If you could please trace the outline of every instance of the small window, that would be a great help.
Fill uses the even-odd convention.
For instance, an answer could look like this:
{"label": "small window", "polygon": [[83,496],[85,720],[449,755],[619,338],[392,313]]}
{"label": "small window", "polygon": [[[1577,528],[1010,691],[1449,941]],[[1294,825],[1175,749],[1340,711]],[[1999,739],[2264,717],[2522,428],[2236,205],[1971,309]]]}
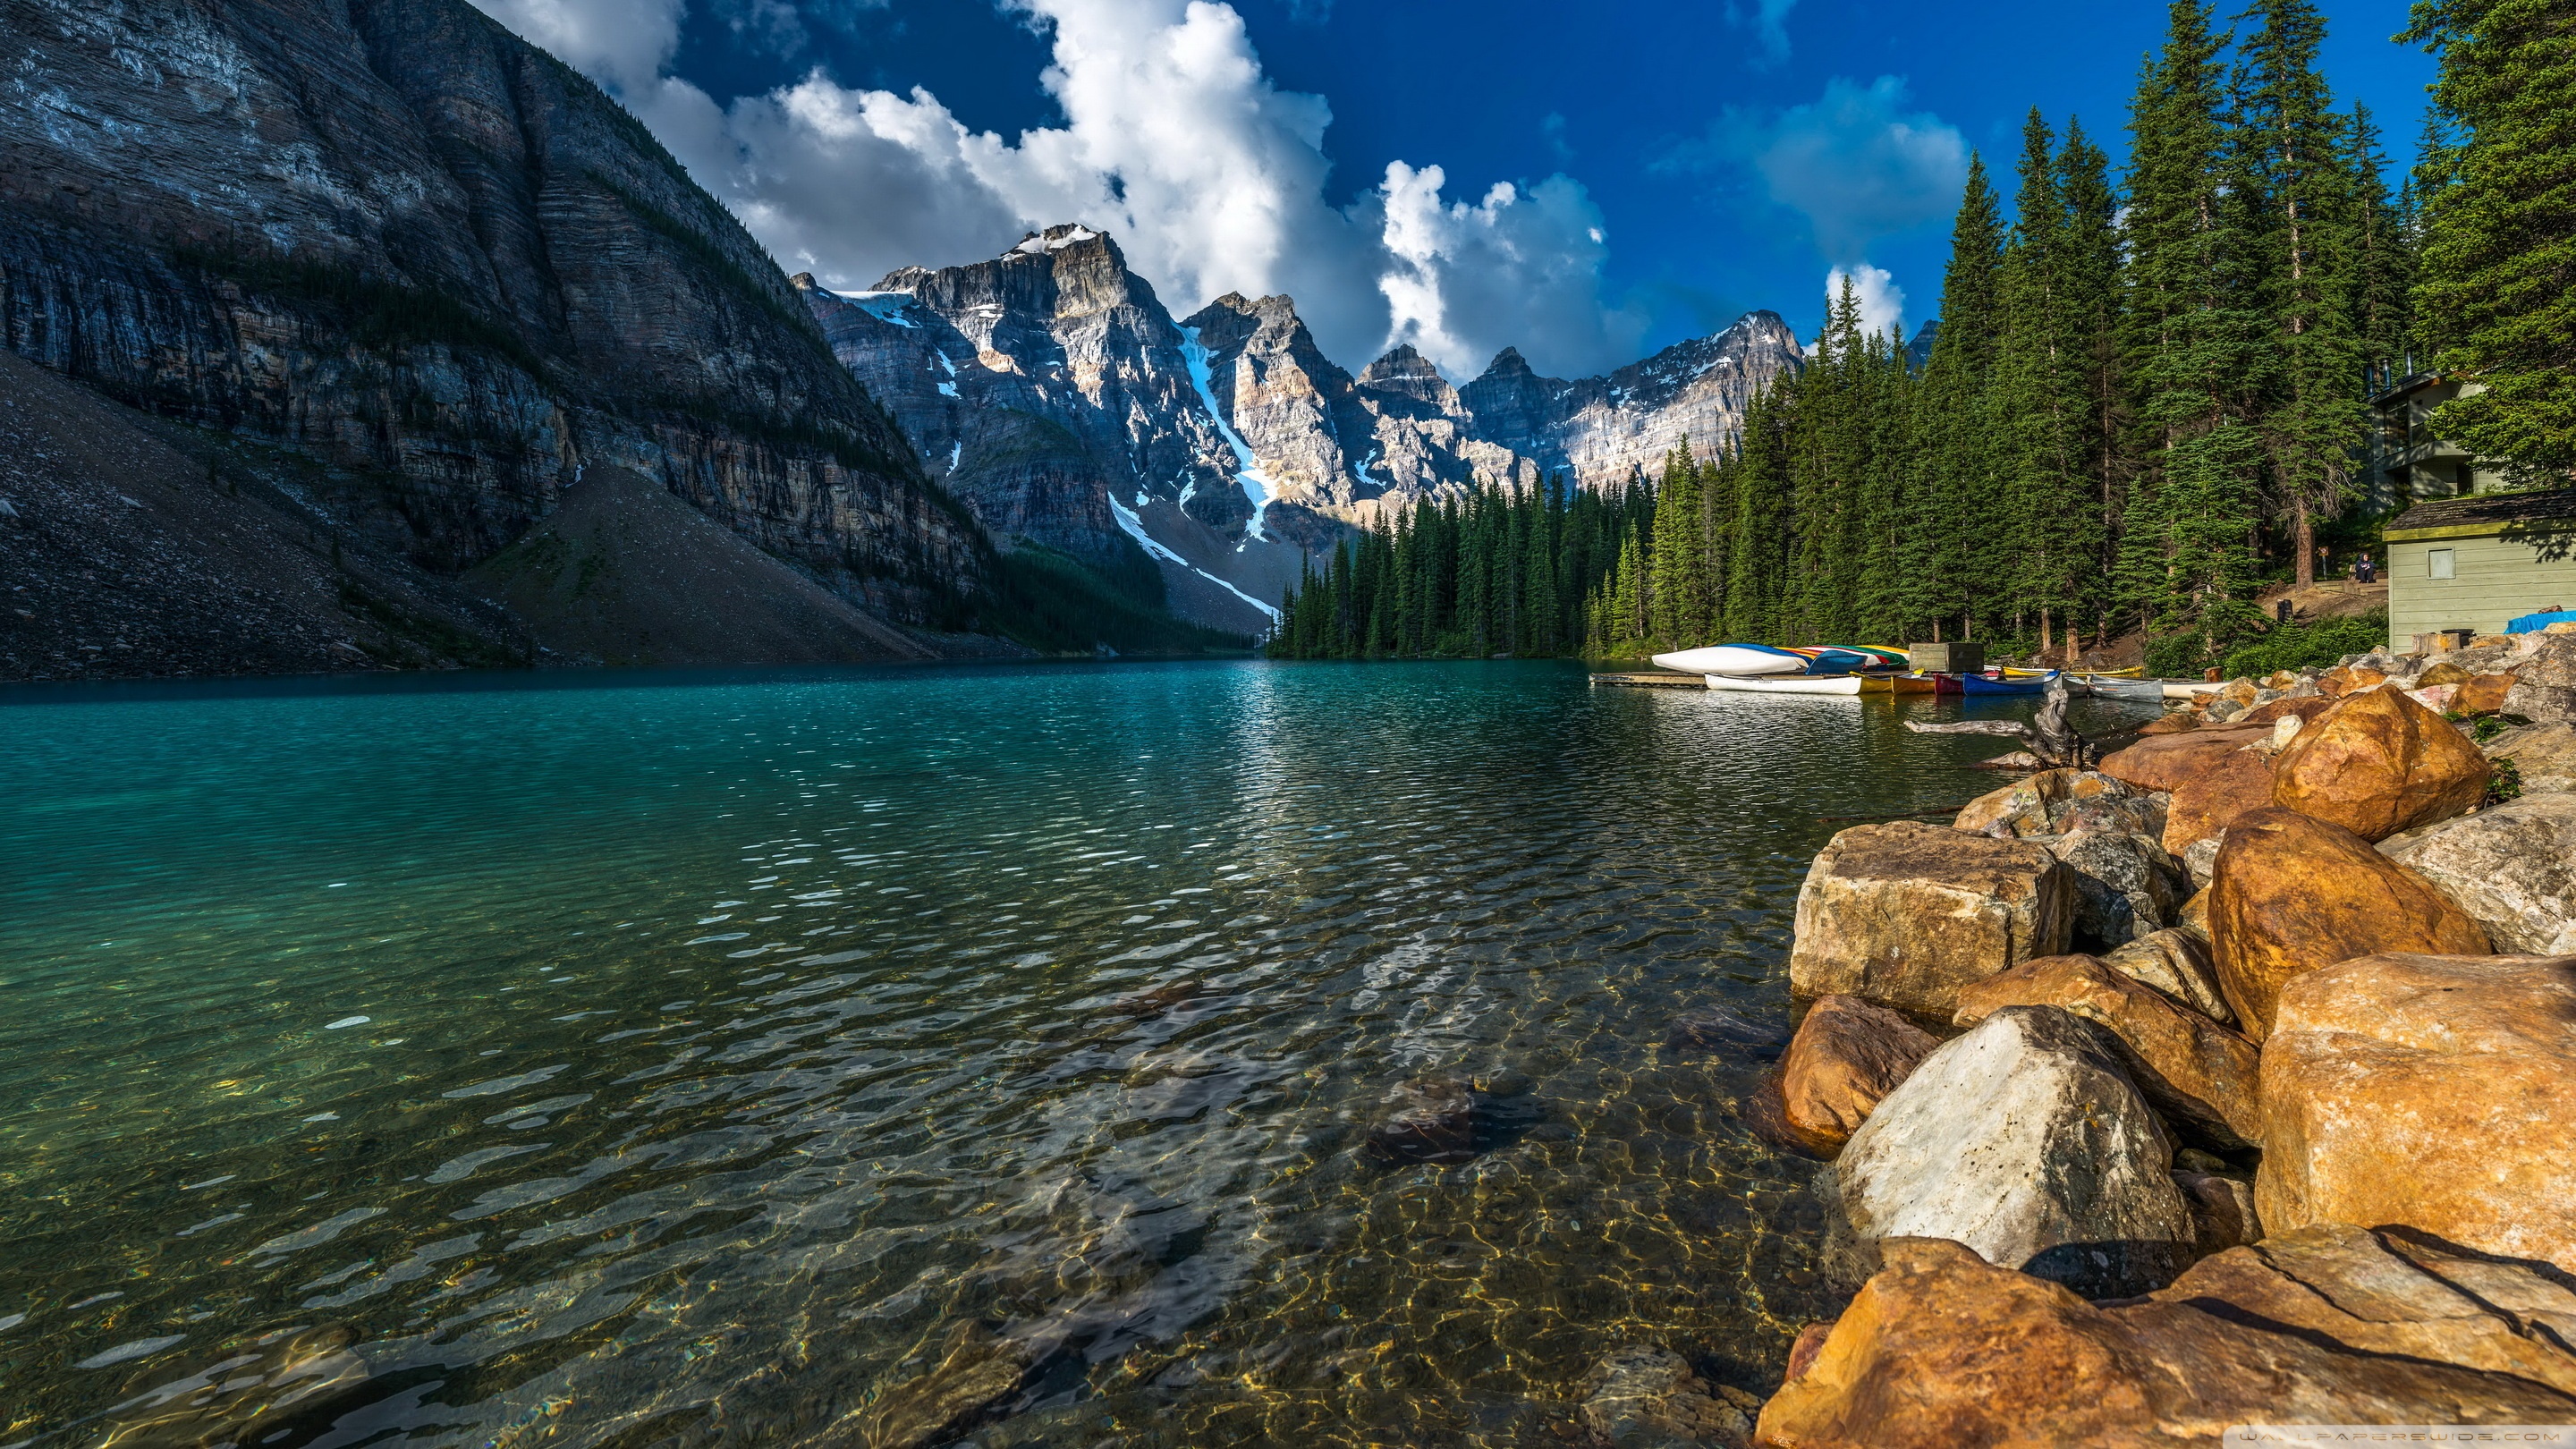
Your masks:
{"label": "small window", "polygon": [[2436,579],[2451,579],[2455,577],[2455,549],[2436,549],[2428,551],[2428,577]]}

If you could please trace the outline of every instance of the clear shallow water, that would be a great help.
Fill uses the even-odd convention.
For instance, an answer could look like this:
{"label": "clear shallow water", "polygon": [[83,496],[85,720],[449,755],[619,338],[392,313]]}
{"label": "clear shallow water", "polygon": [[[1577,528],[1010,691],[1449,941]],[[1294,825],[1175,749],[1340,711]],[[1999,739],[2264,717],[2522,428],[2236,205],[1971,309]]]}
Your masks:
{"label": "clear shallow water", "polygon": [[[1738,1118],[1768,1054],[1670,1044],[1676,1018],[1717,1007],[1785,1033],[1789,911],[1810,854],[1847,817],[1956,805],[1995,782],[1965,767],[1997,742],[1904,734],[1889,702],[1592,689],[1570,664],[1351,666],[1219,663],[702,676],[647,675],[0,693],[0,1444],[197,1444],[217,1425],[278,1445],[829,1445],[901,1442],[932,1371],[1021,1387],[976,1445],[1561,1445],[1587,1368],[1611,1347],[1662,1342],[1757,1392],[1773,1384],[1797,1326],[1838,1307],[1811,1271],[1810,1165],[1761,1145]],[[1378,1164],[1360,1148],[1390,1086],[1443,1073],[1504,1093],[1487,1151],[1458,1165]],[[301,1411],[259,1416],[286,1389],[307,1392]]]}

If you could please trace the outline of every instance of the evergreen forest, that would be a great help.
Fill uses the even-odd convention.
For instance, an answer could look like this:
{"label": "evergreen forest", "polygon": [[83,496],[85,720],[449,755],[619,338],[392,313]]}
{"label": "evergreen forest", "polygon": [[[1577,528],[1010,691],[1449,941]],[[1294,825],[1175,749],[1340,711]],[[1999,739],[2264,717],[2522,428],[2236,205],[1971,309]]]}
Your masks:
{"label": "evergreen forest", "polygon": [[2226,29],[2203,0],[2174,0],[2162,49],[2143,63],[2127,119],[2128,163],[2121,175],[2079,122],[2029,115],[2005,195],[1981,157],[1971,157],[1928,358],[1909,359],[1902,336],[1865,330],[1848,280],[1800,369],[1756,396],[1738,435],[1674,450],[1657,475],[1605,494],[1549,485],[1426,500],[1310,565],[1270,645],[1279,657],[1334,658],[1576,654],[1610,659],[1733,639],[1786,643],[1983,639],[1998,651],[2056,658],[2129,631],[2143,631],[2152,673],[2198,672],[2264,632],[2252,598],[2266,582],[2314,583],[2318,568],[2376,540],[2360,486],[2374,393],[2424,369],[2478,378],[2486,389],[2442,408],[2433,424],[2526,486],[2566,486],[2576,465],[2576,13],[2554,0],[2420,0],[2404,40],[2433,50],[2441,69],[2410,172],[2395,187],[2380,122],[2362,106],[2338,107],[2317,65],[2326,27],[2309,0],[2257,0]]}

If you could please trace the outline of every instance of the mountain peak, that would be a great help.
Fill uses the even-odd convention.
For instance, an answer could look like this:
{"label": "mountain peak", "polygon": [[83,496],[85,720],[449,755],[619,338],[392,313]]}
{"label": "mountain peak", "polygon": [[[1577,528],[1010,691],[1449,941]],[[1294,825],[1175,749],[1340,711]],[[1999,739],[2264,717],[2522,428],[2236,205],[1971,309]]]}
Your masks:
{"label": "mountain peak", "polygon": [[1106,232],[1098,231],[1078,223],[1064,223],[1028,233],[1016,244],[1001,255],[1005,261],[1024,255],[1042,257],[1072,247],[1096,241],[1104,243],[1114,254],[1116,249]]}
{"label": "mountain peak", "polygon": [[1509,378],[1534,374],[1534,370],[1515,346],[1506,346],[1491,361],[1479,380]]}

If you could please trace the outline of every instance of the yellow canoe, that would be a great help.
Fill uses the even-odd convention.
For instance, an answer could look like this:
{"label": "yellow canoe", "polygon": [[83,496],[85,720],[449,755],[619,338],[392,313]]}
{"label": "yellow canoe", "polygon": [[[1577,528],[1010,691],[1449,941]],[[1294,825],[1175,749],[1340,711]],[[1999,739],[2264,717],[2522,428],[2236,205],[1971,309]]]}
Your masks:
{"label": "yellow canoe", "polygon": [[1862,694],[1932,694],[1937,692],[1936,682],[1928,676],[1872,674],[1862,676]]}
{"label": "yellow canoe", "polygon": [[[2143,666],[2132,666],[2120,669],[2068,670],[2064,671],[2069,678],[2081,679],[2098,678],[2139,678],[2143,676]],[[2049,670],[2003,666],[2001,672],[2005,678],[2043,678],[2054,671]]]}

